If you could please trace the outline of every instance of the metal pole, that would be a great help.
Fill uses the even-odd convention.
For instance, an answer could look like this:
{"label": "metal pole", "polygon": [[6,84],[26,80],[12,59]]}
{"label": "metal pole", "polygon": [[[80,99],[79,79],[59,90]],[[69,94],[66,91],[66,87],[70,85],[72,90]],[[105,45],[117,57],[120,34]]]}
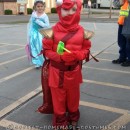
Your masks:
{"label": "metal pole", "polygon": [[110,12],[109,17],[111,20],[112,10],[112,0],[110,0]]}

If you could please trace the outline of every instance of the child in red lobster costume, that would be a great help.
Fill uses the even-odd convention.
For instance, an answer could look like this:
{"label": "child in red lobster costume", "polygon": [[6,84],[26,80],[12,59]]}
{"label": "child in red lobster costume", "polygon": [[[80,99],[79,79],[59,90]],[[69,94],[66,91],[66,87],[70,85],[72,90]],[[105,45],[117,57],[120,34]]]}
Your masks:
{"label": "child in red lobster costume", "polygon": [[[84,30],[84,28],[83,27],[79,25],[80,17],[81,5],[81,1],[79,0],[58,0],[57,3],[57,12],[59,16],[59,22],[50,29],[43,30],[43,31],[45,38],[43,39],[43,43],[44,55],[50,60],[49,71],[49,84],[52,96],[53,108],[54,108],[53,127],[54,125],[56,130],[60,127],[60,130],[68,129],[68,124],[76,125],[79,119],[80,115],[79,109],[80,89],[80,83],[82,83],[81,64],[81,63],[84,59],[88,60],[90,51],[91,43],[88,39],[92,38],[93,32]],[[62,55],[58,54],[57,52],[57,48],[59,41],[61,41],[65,42],[65,48],[69,50],[71,52],[70,53],[65,51]]]}

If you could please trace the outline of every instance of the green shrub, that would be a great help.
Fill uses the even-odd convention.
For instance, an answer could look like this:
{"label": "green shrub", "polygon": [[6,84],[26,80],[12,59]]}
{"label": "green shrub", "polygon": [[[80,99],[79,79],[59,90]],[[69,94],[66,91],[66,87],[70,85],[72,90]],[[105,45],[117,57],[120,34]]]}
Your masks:
{"label": "green shrub", "polygon": [[57,13],[56,8],[54,7],[52,8],[51,9],[51,13]]}
{"label": "green shrub", "polygon": [[27,14],[32,14],[33,10],[32,8],[27,8]]}
{"label": "green shrub", "polygon": [[4,14],[7,15],[12,15],[12,10],[8,9],[6,10],[4,10]]}

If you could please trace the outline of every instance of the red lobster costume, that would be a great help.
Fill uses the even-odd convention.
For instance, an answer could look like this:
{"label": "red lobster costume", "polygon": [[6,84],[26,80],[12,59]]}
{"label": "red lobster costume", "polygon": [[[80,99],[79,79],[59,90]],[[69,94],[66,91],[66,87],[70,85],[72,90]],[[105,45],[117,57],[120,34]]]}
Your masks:
{"label": "red lobster costume", "polygon": [[[80,116],[79,109],[80,87],[79,87],[81,82],[82,84],[81,64],[82,60],[88,59],[90,51],[91,43],[88,39],[93,35],[93,32],[85,31],[82,26],[79,25],[80,18],[81,4],[80,0],[63,0],[63,2],[61,5],[57,6],[57,12],[59,16],[59,22],[51,28],[53,29],[44,30],[43,33],[45,37],[43,40],[43,47],[45,56],[50,60],[49,69],[49,84],[51,92],[54,111],[53,124],[53,126],[61,127],[66,127],[69,121],[69,123],[78,121]],[[66,48],[72,52],[70,53],[66,52],[62,55],[57,54],[57,48],[59,41],[64,41],[64,40],[66,36],[69,37],[67,41],[65,41],[65,49]],[[76,2],[77,6],[77,11],[73,15],[69,15],[64,17],[61,16],[61,8],[68,9],[72,8]]]}

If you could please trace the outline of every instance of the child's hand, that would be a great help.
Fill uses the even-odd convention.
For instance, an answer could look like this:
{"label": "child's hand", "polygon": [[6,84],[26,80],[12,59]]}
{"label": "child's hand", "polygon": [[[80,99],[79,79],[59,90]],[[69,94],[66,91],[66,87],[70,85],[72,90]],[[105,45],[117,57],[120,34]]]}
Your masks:
{"label": "child's hand", "polygon": [[66,62],[71,62],[75,60],[74,54],[72,53],[65,52],[63,53],[65,54],[61,55],[61,59]]}
{"label": "child's hand", "polygon": [[74,51],[73,53],[76,60],[82,60],[86,59],[89,60],[89,51],[86,55],[84,52],[80,51]]}
{"label": "child's hand", "polygon": [[42,21],[40,20],[37,18],[36,17],[35,23],[39,24],[38,23]]}

